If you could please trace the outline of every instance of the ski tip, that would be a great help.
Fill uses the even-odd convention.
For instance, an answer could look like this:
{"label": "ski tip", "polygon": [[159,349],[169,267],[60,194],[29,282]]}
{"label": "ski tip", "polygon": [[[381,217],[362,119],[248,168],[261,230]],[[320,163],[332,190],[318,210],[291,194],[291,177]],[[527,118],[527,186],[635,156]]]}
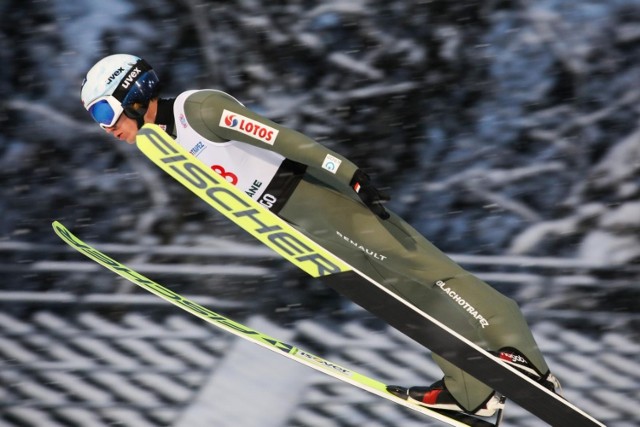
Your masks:
{"label": "ski tip", "polygon": [[52,223],[52,227],[56,233],[61,229],[65,229],[64,225],[58,221],[56,220],[55,219]]}

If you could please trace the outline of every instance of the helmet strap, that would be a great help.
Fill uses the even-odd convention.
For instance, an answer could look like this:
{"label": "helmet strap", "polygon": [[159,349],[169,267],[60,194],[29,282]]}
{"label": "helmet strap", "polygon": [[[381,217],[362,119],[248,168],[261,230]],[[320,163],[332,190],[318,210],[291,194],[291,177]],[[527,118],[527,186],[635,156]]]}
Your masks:
{"label": "helmet strap", "polygon": [[140,103],[135,103],[124,108],[124,114],[128,117],[132,119],[136,120],[137,126],[139,130],[144,124],[144,117],[146,113],[148,108],[148,104],[144,105]]}
{"label": "helmet strap", "polygon": [[136,118],[136,121],[138,129],[141,129],[144,124],[144,118],[143,116],[141,117]]}

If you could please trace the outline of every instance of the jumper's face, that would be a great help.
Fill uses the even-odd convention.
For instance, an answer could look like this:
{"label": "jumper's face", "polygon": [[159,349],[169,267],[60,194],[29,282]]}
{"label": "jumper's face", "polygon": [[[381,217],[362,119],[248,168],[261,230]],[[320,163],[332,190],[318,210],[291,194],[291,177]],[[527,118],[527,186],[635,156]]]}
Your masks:
{"label": "jumper's face", "polygon": [[121,114],[121,115],[114,125],[104,129],[109,133],[113,135],[113,136],[130,144],[135,143],[135,138],[137,134],[138,130],[137,124],[136,120],[130,118],[125,114]]}

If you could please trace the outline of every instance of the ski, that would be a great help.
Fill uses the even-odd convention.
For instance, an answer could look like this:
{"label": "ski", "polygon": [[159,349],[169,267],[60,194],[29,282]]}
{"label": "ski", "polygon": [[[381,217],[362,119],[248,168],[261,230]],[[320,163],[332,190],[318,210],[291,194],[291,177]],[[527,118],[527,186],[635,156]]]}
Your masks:
{"label": "ski", "polygon": [[57,235],[67,244],[92,260],[151,293],[177,306],[187,312],[223,330],[332,377],[350,384],[451,426],[462,427],[496,427],[493,423],[463,414],[439,412],[400,398],[387,391],[387,385],[377,380],[315,355],[293,345],[274,338],[228,318],[205,307],[161,285],[126,266],[81,240],[59,222],[55,221],[52,225]]}
{"label": "ski", "polygon": [[600,427],[604,425],[588,414],[505,363],[383,286],[328,251],[301,230],[295,228],[256,202],[221,176],[206,167],[186,151],[157,125],[146,124],[139,131],[136,140],[137,146],[150,160],[212,207],[276,252],[312,276],[317,278],[417,342],[467,372],[552,426],[572,427]]}

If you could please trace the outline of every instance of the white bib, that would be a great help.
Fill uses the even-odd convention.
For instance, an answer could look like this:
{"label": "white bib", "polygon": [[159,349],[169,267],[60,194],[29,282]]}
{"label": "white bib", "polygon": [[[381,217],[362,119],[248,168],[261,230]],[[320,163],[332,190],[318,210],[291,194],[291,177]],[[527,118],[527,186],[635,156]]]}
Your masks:
{"label": "white bib", "polygon": [[[216,142],[208,140],[197,132],[189,125],[184,108],[185,99],[196,91],[188,91],[179,95],[175,100],[174,111],[177,142],[207,167],[215,171],[254,199],[269,207],[271,196],[263,193],[276,174],[285,158],[280,154],[245,143],[233,140],[225,142]],[[221,126],[231,128],[236,125],[238,132],[250,134],[268,144],[271,139],[275,139],[275,135],[268,135],[265,130],[252,120],[225,110],[220,123],[227,122]]]}

